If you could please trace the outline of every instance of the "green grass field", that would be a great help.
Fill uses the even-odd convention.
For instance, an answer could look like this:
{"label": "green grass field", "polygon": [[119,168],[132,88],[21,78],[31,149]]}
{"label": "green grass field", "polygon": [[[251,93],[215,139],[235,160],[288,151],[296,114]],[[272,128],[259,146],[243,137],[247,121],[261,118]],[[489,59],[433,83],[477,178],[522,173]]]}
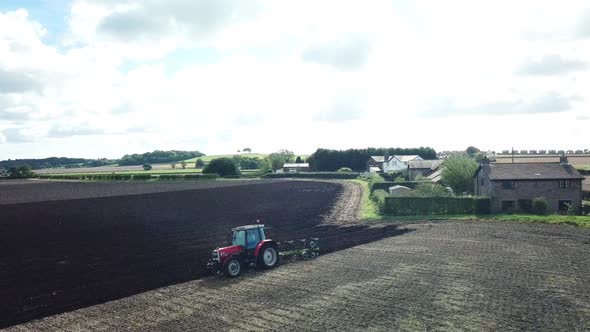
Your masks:
{"label": "green grass field", "polygon": [[[205,156],[196,158],[192,158],[185,161],[188,163],[195,163],[198,158],[202,159],[205,163],[209,162],[214,159],[225,157],[227,158],[231,158],[238,155],[243,157],[256,158],[262,159],[267,157],[269,155],[267,154],[263,154],[253,153],[249,154],[245,153],[235,153],[237,154],[217,155]],[[295,157],[299,156],[304,159],[306,160],[309,156],[310,155],[297,155],[296,153]]]}
{"label": "green grass field", "polygon": [[254,153],[250,154],[244,153],[235,153],[237,154],[217,155],[205,156],[196,158],[192,158],[185,161],[188,163],[195,163],[197,159],[201,159],[206,163],[207,163],[214,159],[226,157],[227,158],[231,158],[234,156],[238,155],[244,157],[257,158],[261,159],[265,158],[268,154],[260,154]]}

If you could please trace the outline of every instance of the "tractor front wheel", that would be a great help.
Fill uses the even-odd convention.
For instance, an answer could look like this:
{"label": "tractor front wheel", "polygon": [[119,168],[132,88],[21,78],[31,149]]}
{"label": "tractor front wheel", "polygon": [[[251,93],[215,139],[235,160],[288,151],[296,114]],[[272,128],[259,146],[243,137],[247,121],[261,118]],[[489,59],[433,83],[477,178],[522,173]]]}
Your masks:
{"label": "tractor front wheel", "polygon": [[241,272],[241,267],[242,269],[241,263],[237,258],[233,257],[228,259],[224,266],[224,273],[227,277],[234,278],[239,276]]}
{"label": "tractor front wheel", "polygon": [[279,262],[279,255],[276,246],[270,245],[266,245],[268,246],[263,247],[259,255],[258,261],[258,265],[263,268],[268,269],[273,268],[277,266]]}

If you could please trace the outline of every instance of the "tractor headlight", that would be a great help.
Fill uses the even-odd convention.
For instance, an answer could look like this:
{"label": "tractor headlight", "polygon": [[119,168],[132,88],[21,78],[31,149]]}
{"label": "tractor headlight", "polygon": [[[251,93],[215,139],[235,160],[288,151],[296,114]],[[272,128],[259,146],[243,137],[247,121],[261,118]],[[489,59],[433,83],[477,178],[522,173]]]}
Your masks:
{"label": "tractor headlight", "polygon": [[217,250],[213,250],[212,255],[212,259],[218,261],[219,261],[219,254]]}

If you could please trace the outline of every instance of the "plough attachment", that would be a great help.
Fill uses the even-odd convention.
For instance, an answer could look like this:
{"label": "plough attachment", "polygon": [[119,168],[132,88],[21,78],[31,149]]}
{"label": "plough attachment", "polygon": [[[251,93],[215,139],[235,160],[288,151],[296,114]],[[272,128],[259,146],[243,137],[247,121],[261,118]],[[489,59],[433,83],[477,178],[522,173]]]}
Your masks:
{"label": "plough attachment", "polygon": [[303,239],[293,240],[278,242],[279,254],[282,259],[288,259],[297,258],[305,260],[317,257],[320,253],[319,240],[318,238],[310,238],[308,239]]}

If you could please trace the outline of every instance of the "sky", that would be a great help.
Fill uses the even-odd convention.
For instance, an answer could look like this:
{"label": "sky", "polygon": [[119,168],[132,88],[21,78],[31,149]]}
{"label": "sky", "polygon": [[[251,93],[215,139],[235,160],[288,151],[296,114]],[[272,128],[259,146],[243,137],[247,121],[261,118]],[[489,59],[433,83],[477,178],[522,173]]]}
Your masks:
{"label": "sky", "polygon": [[590,149],[590,3],[586,1],[522,0],[518,1],[430,0],[309,0],[287,1],[265,0],[1,0],[0,5],[0,159],[59,157],[118,158],[125,154],[161,150],[198,150],[210,155],[232,153],[247,147],[260,154],[286,149],[305,155],[321,148],[410,147],[429,146],[439,150],[464,150],[470,144],[485,150],[530,149]]}

